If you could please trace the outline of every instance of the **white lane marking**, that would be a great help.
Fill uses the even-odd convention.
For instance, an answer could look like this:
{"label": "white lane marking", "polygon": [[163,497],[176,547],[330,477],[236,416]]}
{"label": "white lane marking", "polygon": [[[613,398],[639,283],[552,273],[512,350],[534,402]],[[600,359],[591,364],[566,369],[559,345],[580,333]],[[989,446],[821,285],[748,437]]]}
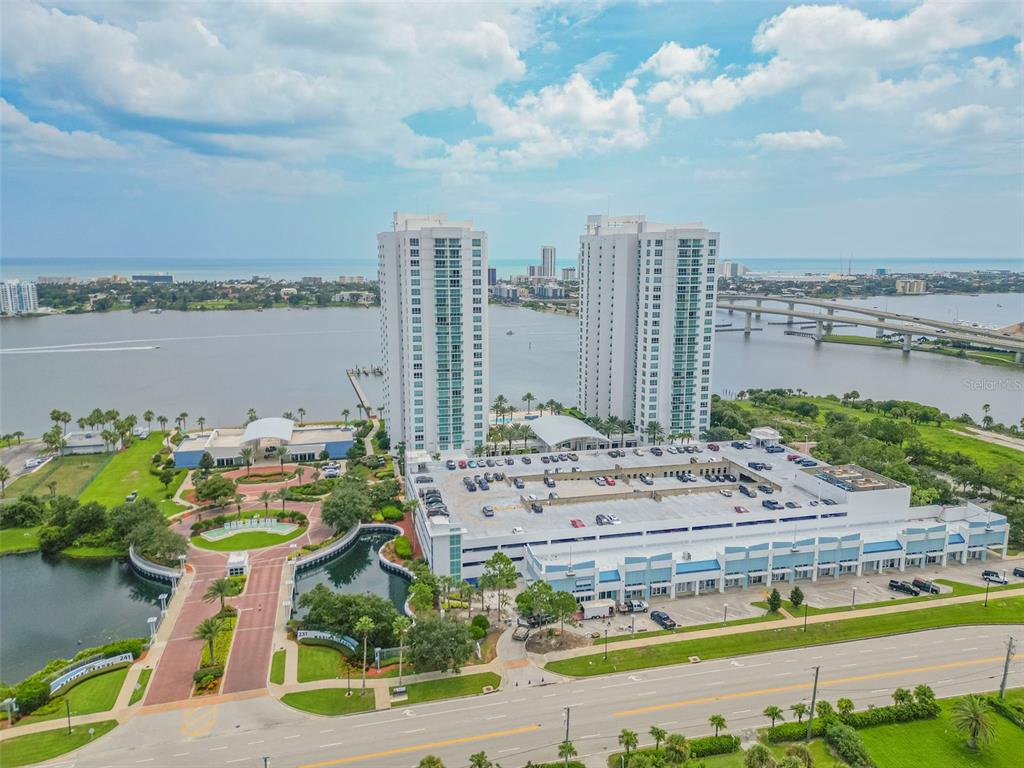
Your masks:
{"label": "white lane marking", "polygon": [[858,666],[854,663],[848,663],[840,665],[840,668],[848,668]]}
{"label": "white lane marking", "polygon": [[174,757],[181,757],[186,756],[190,754],[189,752],[184,752],[180,753],[177,753],[171,756]]}
{"label": "white lane marking", "polygon": [[820,655],[816,656],[811,657],[812,660],[819,660],[824,658],[824,656]]}
{"label": "white lane marking", "polygon": [[675,725],[678,721],[672,720],[674,721],[666,721],[658,724],[659,727],[667,727]]}
{"label": "white lane marking", "polygon": [[227,749],[228,748],[227,744],[222,746],[214,747],[210,748],[210,751],[218,751]]}
{"label": "white lane marking", "polygon": [[287,740],[299,738],[301,734],[295,734],[283,737],[283,740]]}
{"label": "white lane marking", "polygon": [[226,764],[230,764],[244,761],[250,759],[246,757],[241,757],[243,758],[238,758],[226,761]]}
{"label": "white lane marking", "polygon": [[546,694],[542,697],[545,698],[549,698],[554,697],[558,694],[554,693],[549,693],[551,694]]}
{"label": "white lane marking", "polygon": [[888,691],[888,689],[875,689],[871,691],[872,694],[883,693],[889,692]]}
{"label": "white lane marking", "polygon": [[637,694],[639,698],[640,697],[653,695],[657,695],[657,691],[650,691],[648,692],[644,692]]}
{"label": "white lane marking", "polygon": [[149,758],[141,759],[136,761],[135,760],[136,764],[146,763],[155,760],[155,758],[151,757]]}
{"label": "white lane marking", "polygon": [[979,649],[976,647],[966,647],[961,649],[961,651],[974,651]]}
{"label": "white lane marking", "polygon": [[952,679],[944,679],[936,682],[937,686],[938,685],[944,684],[952,682]]}
{"label": "white lane marking", "polygon": [[513,748],[508,748],[499,750],[499,753],[505,753],[512,752],[520,750],[520,748],[518,747],[511,747]]}
{"label": "white lane marking", "polygon": [[601,736],[600,732],[599,733],[591,734],[584,735],[578,738],[584,739],[593,738],[597,738]]}
{"label": "white lane marking", "polygon": [[421,732],[426,731],[426,728],[418,728],[420,729],[416,729],[405,731],[404,732],[404,733],[409,734]]}
{"label": "white lane marking", "polygon": [[486,717],[485,720],[492,720],[501,719],[507,717],[507,715],[505,714],[499,714],[501,715],[497,715]]}
{"label": "white lane marking", "polygon": [[906,660],[919,658],[919,655],[914,654],[916,655],[910,655],[902,657],[901,658],[902,660]]}
{"label": "white lane marking", "polygon": [[785,672],[774,675],[776,677],[780,677],[789,676],[793,674],[794,673],[788,672]]}
{"label": "white lane marking", "polygon": [[339,746],[343,744],[343,742],[333,742],[326,744],[320,745],[321,750],[322,749],[329,748]]}
{"label": "white lane marking", "polygon": [[256,745],[264,743],[264,740],[258,740],[256,741],[252,741],[247,743],[247,745]]}
{"label": "white lane marking", "polygon": [[874,653],[874,649],[865,649],[858,652],[861,654]]}
{"label": "white lane marking", "polygon": [[731,714],[736,715],[741,714],[748,713],[752,711],[751,709],[744,709],[742,710],[738,710],[731,713]]}
{"label": "white lane marking", "polygon": [[895,650],[899,649],[899,646],[887,646],[889,647],[885,647],[884,650]]}
{"label": "white lane marking", "polygon": [[334,732],[334,729],[327,729],[319,731],[320,734],[326,734]]}

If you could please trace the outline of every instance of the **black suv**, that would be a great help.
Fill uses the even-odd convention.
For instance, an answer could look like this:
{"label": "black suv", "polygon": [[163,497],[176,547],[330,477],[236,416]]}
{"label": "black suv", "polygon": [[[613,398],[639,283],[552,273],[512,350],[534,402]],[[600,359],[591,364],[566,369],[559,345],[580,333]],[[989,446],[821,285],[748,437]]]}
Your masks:
{"label": "black suv", "polygon": [[650,618],[661,627],[667,630],[675,629],[677,626],[676,622],[666,613],[662,611],[656,610],[650,612]]}
{"label": "black suv", "polygon": [[941,589],[933,582],[929,580],[918,578],[912,580],[912,586],[922,592],[932,594],[939,594]]}
{"label": "black suv", "polygon": [[895,580],[889,580],[888,587],[890,590],[900,592],[915,597],[920,595],[920,591],[908,582]]}
{"label": "black suv", "polygon": [[738,488],[739,492],[748,497],[749,498],[756,498],[757,494],[744,485],[740,485]]}
{"label": "black suv", "polygon": [[1015,567],[1012,572],[1014,577],[1024,577],[1024,567]]}

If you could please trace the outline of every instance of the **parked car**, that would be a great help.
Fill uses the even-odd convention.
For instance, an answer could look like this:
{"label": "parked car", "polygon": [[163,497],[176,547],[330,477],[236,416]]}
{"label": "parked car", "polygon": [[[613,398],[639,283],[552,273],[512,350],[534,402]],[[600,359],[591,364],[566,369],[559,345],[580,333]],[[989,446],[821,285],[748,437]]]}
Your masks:
{"label": "parked car", "polygon": [[634,599],[628,599],[619,604],[619,611],[623,613],[645,613],[648,611],[649,607],[648,603],[642,600]]}
{"label": "parked car", "polygon": [[585,527],[585,523],[579,519],[571,519],[570,524],[575,528],[581,528]]}
{"label": "parked car", "polygon": [[480,490],[484,491],[488,491],[489,489],[489,484],[487,481],[483,480],[478,483]]}
{"label": "parked car", "polygon": [[621,522],[617,515],[612,513],[608,513],[605,515],[610,524],[614,525],[622,523]]}
{"label": "parked car", "polygon": [[931,594],[939,594],[940,590],[937,584],[927,579],[915,578],[911,583],[919,591]]}
{"label": "parked car", "polygon": [[663,454],[663,450],[659,447],[655,446],[650,449],[651,454],[657,456],[662,456]]}
{"label": "parked car", "polygon": [[792,509],[801,508],[801,504],[797,502],[793,501],[786,501],[784,507]]}
{"label": "parked car", "polygon": [[739,492],[749,498],[757,498],[757,492],[753,491],[743,484],[738,487]]}
{"label": "parked car", "polygon": [[574,462],[578,461],[580,459],[579,458],[578,454],[574,452],[567,453],[568,459]]}
{"label": "parked car", "polygon": [[795,461],[800,458],[798,454],[794,454],[792,453],[787,455],[787,460],[793,462],[791,461]]}
{"label": "parked car", "polygon": [[920,592],[910,583],[893,579],[888,582],[888,587],[890,590],[913,596],[919,596]]}
{"label": "parked car", "polygon": [[708,449],[716,452],[720,450],[720,446],[718,444],[714,443],[708,443],[707,446]]}
{"label": "parked car", "polygon": [[821,503],[827,506],[832,506],[837,504],[837,502],[832,499],[828,498],[823,498],[822,500],[821,498]]}
{"label": "parked car", "polygon": [[641,473],[638,477],[639,480],[646,485],[653,485],[654,483],[653,478],[648,474]]}
{"label": "parked car", "polygon": [[599,486],[606,486],[607,484],[605,479],[601,475],[593,478],[594,482]]}
{"label": "parked car", "polygon": [[616,484],[616,480],[612,477],[609,476],[604,478],[607,485],[610,486],[615,486]]}
{"label": "parked car", "polygon": [[446,467],[448,470],[452,470],[456,469],[457,465],[455,461],[456,460],[450,459],[446,461]]}
{"label": "parked car", "polygon": [[539,514],[543,512],[543,506],[537,502],[531,504],[531,511],[535,513]]}
{"label": "parked car", "polygon": [[661,627],[667,630],[675,629],[677,626],[676,622],[666,613],[662,611],[655,610],[650,612],[650,618]]}
{"label": "parked car", "polygon": [[549,456],[545,455],[541,457],[541,462],[547,464],[551,462],[551,458]]}
{"label": "parked car", "polygon": [[467,460],[469,461],[465,463],[468,468],[476,468],[477,466],[477,461],[475,460]]}
{"label": "parked car", "polygon": [[646,452],[643,448],[637,447],[633,449],[633,451],[634,455],[638,456],[642,456],[646,454]]}
{"label": "parked car", "polygon": [[731,491],[724,489],[723,489],[718,492],[723,496],[728,498],[732,497],[733,493]]}
{"label": "parked car", "polygon": [[494,507],[490,505],[484,505],[481,509],[482,514],[486,517],[494,517]]}
{"label": "parked car", "polygon": [[987,582],[994,584],[1003,585],[1008,584],[1008,580],[998,572],[993,570],[984,570],[981,577]]}
{"label": "parked car", "polygon": [[775,491],[772,487],[765,484],[760,484],[759,484],[756,489],[767,495],[771,494]]}
{"label": "parked car", "polygon": [[524,529],[521,527],[516,526],[511,529],[511,533],[514,534],[520,534],[524,533]]}
{"label": "parked car", "polygon": [[423,475],[418,475],[415,479],[415,483],[420,484],[431,483],[433,482],[433,478],[429,476]]}
{"label": "parked car", "polygon": [[521,460],[524,464],[528,465],[532,463],[532,459],[528,456],[523,456]]}
{"label": "parked car", "polygon": [[506,457],[505,460],[505,465],[510,466],[514,465],[514,458],[510,457]]}
{"label": "parked car", "polygon": [[1024,567],[1015,567],[1013,570],[1013,576],[1018,577],[1024,578]]}
{"label": "parked car", "polygon": [[128,502],[134,502],[138,497],[138,490],[134,490],[127,495],[126,494],[125,501]]}
{"label": "parked car", "polygon": [[543,482],[546,487],[552,488],[556,486],[556,483],[554,479],[550,477],[545,477]]}
{"label": "parked car", "polygon": [[524,481],[520,478],[516,478],[512,481],[516,489],[524,489],[525,485]]}
{"label": "parked car", "polygon": [[556,492],[550,492],[548,495],[548,499],[558,499],[559,497],[558,493]]}
{"label": "parked car", "polygon": [[749,511],[746,507],[739,505],[738,505],[734,507],[734,511],[737,513],[742,514],[748,513]]}
{"label": "parked car", "polygon": [[764,450],[768,453],[782,453],[785,449],[781,446],[775,445],[773,446],[767,446]]}

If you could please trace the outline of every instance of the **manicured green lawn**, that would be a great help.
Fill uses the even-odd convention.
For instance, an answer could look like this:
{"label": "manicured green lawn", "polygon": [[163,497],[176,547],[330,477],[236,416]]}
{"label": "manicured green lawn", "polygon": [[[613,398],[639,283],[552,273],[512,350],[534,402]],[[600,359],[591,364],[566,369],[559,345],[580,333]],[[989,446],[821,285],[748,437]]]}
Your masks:
{"label": "manicured green lawn", "polygon": [[286,535],[282,535],[261,531],[242,532],[216,541],[208,541],[197,535],[191,538],[191,543],[197,547],[209,550],[223,552],[262,548],[278,545],[301,536],[305,531],[305,527],[300,527]]}
{"label": "manicured green lawn", "polygon": [[501,677],[497,674],[489,672],[448,678],[432,681],[411,684],[407,686],[408,700],[403,703],[413,704],[436,700],[479,694],[485,686],[499,687]]}
{"label": "manicured green lawn", "polygon": [[56,494],[78,497],[93,477],[110,459],[110,454],[96,454],[92,455],[77,455],[54,458],[36,472],[20,477],[6,487],[6,497],[14,497],[27,494],[42,496],[50,496],[49,482],[57,482]]}
{"label": "manicured green lawn", "polygon": [[[764,615],[728,621],[724,624],[720,622],[715,622],[681,627],[674,630],[656,630],[638,633],[634,636],[629,634],[622,634],[608,637],[608,644],[644,637],[649,637],[673,634],[684,634],[702,630],[719,628],[725,626],[735,626],[781,620],[785,618],[780,614],[773,614],[765,613]],[[603,646],[605,641],[604,636],[593,640],[593,645]]]}
{"label": "manicured green lawn", "polygon": [[150,678],[152,674],[152,668],[144,668],[141,671],[135,688],[129,701],[129,706],[141,701],[144,695]]}
{"label": "manicured green lawn", "polygon": [[75,726],[69,736],[65,727],[9,739],[0,743],[0,768],[14,768],[46,761],[78,748],[107,733],[117,726],[117,720],[108,720],[87,725]]}
{"label": "manicured green lawn", "polygon": [[62,554],[70,557],[86,559],[91,558],[109,558],[127,555],[127,550],[106,546],[97,547],[83,546],[73,546],[62,550]]}
{"label": "manicured green lawn", "polygon": [[[327,679],[335,679],[342,676],[342,654],[333,648],[319,645],[299,645],[298,664],[298,682],[308,682]],[[359,677],[354,671],[353,677]]]}
{"label": "manicured green lawn", "polygon": [[779,628],[725,636],[670,642],[638,648],[610,650],[606,662],[601,652],[553,662],[546,666],[551,671],[566,675],[587,676],[682,663],[693,655],[706,659],[721,658],[780,649],[823,644],[955,625],[1019,623],[1024,615],[1024,597],[992,597],[987,608],[981,603],[969,603],[883,615],[833,621],[809,625],[805,633],[801,627]]}
{"label": "manicured green lawn", "polygon": [[0,529],[0,555],[34,551],[38,549],[38,538],[39,526],[32,527]]}
{"label": "manicured green lawn", "polygon": [[164,515],[171,515],[186,508],[165,497],[172,496],[185,478],[186,470],[179,470],[166,490],[158,477],[150,472],[152,455],[162,448],[164,433],[155,430],[144,440],[136,441],[126,449],[114,455],[81,494],[80,501],[97,501],[109,508],[124,503],[126,495],[138,490],[140,497],[150,498],[157,502]]}
{"label": "manicured green lawn", "polygon": [[375,706],[375,697],[372,690],[368,690],[362,695],[358,690],[354,690],[351,696],[346,696],[346,689],[321,689],[287,694],[282,697],[281,701],[291,707],[315,714],[333,716],[374,710]]}
{"label": "manicured green lawn", "polygon": [[[119,669],[89,678],[78,684],[62,695],[69,705],[72,717],[107,711],[113,708],[128,671],[127,667]],[[31,723],[58,719],[66,716],[67,712],[63,705],[57,711],[41,716],[29,716],[19,721],[19,725],[26,725]]]}
{"label": "manicured green lawn", "polygon": [[284,683],[285,672],[286,652],[283,650],[273,652],[270,674],[270,682],[279,685]]}
{"label": "manicured green lawn", "polygon": [[991,713],[990,718],[995,728],[995,737],[991,744],[979,751],[968,750],[964,739],[953,727],[949,717],[954,700],[941,700],[942,713],[937,719],[863,729],[859,732],[877,768],[918,768],[922,766],[955,766],[959,768],[1010,768],[1021,765],[1024,748],[1024,732],[999,715]]}

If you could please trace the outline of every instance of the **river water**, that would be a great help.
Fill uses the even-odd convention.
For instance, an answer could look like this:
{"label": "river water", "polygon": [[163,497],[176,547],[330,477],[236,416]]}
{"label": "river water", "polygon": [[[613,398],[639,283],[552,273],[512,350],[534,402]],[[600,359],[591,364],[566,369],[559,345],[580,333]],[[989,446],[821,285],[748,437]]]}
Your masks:
{"label": "river water", "polygon": [[323,565],[300,574],[296,583],[298,595],[309,592],[320,583],[336,591],[351,593],[368,593],[386,597],[401,611],[407,598],[408,584],[404,579],[390,574],[381,569],[377,553],[380,547],[393,537],[385,534],[365,534],[347,552]]}
{"label": "river water", "polygon": [[[182,411],[216,425],[240,424],[251,406],[263,417],[305,408],[307,420],[337,419],[344,408],[356,416],[356,399],[345,376],[345,368],[378,362],[377,309],[333,308],[329,309],[135,314],[125,312],[4,320],[0,330],[0,431],[39,434],[48,427],[47,413],[55,407],[81,416],[96,407],[140,414],[148,408],[173,420]],[[718,332],[713,377],[713,390],[726,396],[750,387],[799,387],[816,394],[838,393],[856,389],[865,397],[915,399],[955,414],[966,412],[980,420],[982,404],[989,403],[993,418],[1009,423],[1024,415],[1024,376],[1019,369],[1006,369],[935,355],[831,344],[814,345],[809,339],[784,335],[785,328],[764,315],[761,330],[748,337],[736,332]],[[528,390],[544,401],[553,398],[568,405],[575,402],[577,320],[572,317],[505,307],[491,306],[491,395],[504,394],[515,402]],[[864,304],[923,317],[962,319],[1005,325],[1024,319],[1024,295],[991,294],[979,296],[892,297],[861,300]],[[379,377],[367,376],[362,379],[370,399],[378,400],[382,389]],[[717,322],[742,325],[742,316],[718,312]],[[865,333],[851,327],[841,333]]]}

